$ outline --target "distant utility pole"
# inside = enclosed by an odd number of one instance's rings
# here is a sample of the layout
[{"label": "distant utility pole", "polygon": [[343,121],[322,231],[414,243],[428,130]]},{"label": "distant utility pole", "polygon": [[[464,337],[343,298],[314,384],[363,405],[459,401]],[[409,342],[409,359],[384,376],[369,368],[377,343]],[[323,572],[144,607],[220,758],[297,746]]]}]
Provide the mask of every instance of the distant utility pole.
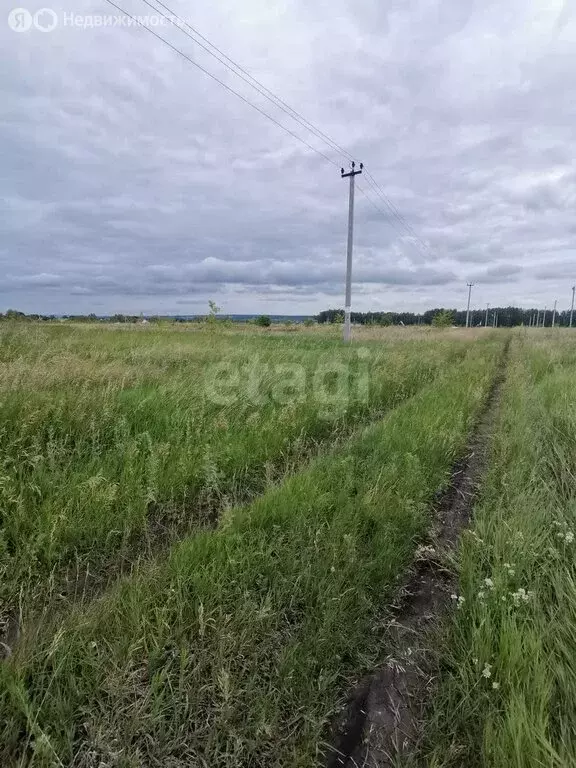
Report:
[{"label": "distant utility pole", "polygon": [[552,327],[555,327],[555,323],[557,308],[557,300],[555,300],[553,313],[552,322]]},{"label": "distant utility pole", "polygon": [[544,328],[546,325],[546,317],[547,307],[545,307],[543,313],[542,327]]},{"label": "distant utility pole", "polygon": [[538,308],[536,318],[536,328],[539,328],[540,326],[540,311]]},{"label": "distant utility pole", "polygon": [[486,329],[488,327],[489,309],[489,303],[487,303],[485,319],[485,325]]},{"label": "distant utility pole", "polygon": [[467,287],[469,288],[468,295],[468,300],[466,316],[466,328],[468,328],[470,324],[470,309],[471,293],[472,287],[475,285],[471,283],[467,283]]},{"label": "distant utility pole", "polygon": [[360,169],[355,171],[355,162],[351,161],[351,172],[345,173],[344,168],[341,169],[341,178],[350,178],[349,195],[348,239],[347,242],[347,260],[346,279],[345,302],[344,334],[343,337],[345,342],[349,342],[351,338],[351,292],[352,270],[353,246],[354,206],[355,176],[361,174],[363,169],[363,164],[360,162]]},{"label": "distant utility pole", "polygon": [[572,326],[573,320],[574,306],[575,300],[576,286],[572,286],[572,301],[570,314],[569,325],[570,329]]},{"label": "distant utility pole", "polygon": [[496,309],[494,312],[493,325],[493,327],[497,328],[498,326],[498,312]]}]

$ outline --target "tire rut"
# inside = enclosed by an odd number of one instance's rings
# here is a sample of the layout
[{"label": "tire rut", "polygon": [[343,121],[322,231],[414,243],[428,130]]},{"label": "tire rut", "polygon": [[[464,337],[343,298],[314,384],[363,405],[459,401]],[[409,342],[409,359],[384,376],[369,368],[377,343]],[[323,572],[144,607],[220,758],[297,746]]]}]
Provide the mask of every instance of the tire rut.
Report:
[{"label": "tire rut", "polygon": [[446,563],[456,550],[461,532],[468,525],[488,459],[490,443],[506,373],[509,345],[509,340],[504,347],[498,369],[469,441],[465,456],[454,466],[449,487],[438,496],[433,506],[434,520],[429,535],[430,544],[418,547],[415,559],[392,607],[386,640],[388,655],[378,670],[362,680],[351,694],[343,712],[334,724],[325,768],[387,768],[398,765],[401,759],[413,755],[419,741],[425,709],[434,685],[434,672],[427,641],[451,603],[450,595],[455,589],[455,576]]}]

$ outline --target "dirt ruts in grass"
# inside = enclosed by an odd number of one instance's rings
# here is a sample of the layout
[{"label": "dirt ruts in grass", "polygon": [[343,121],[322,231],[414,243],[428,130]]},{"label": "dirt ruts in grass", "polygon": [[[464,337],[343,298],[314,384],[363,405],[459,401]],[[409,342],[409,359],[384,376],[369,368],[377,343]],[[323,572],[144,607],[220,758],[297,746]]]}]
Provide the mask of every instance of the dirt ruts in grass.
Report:
[{"label": "dirt ruts in grass", "polygon": [[421,735],[421,727],[426,705],[435,684],[434,654],[431,647],[442,616],[448,610],[455,587],[455,577],[448,561],[457,548],[459,535],[468,524],[481,480],[486,468],[493,428],[499,406],[502,385],[505,379],[509,345],[507,341],[495,378],[474,429],[464,457],[454,467],[451,482],[447,490],[439,495],[434,505],[434,520],[427,545],[419,545],[412,567],[393,604],[386,639],[388,654],[379,670],[362,680],[351,694],[344,710],[335,723],[325,764],[326,768],[385,768],[398,765],[414,755]]},{"label": "dirt ruts in grass", "polygon": [[320,438],[303,438],[290,447],[283,456],[259,466],[249,466],[217,487],[202,489],[188,499],[151,502],[148,506],[145,527],[125,537],[121,545],[108,557],[89,561],[81,556],[61,566],[55,566],[41,583],[30,586],[26,595],[27,586],[22,584],[22,595],[26,596],[25,603],[41,606],[39,610],[32,608],[26,616],[21,615],[18,605],[4,605],[0,611],[0,660],[10,657],[21,641],[34,645],[36,636],[50,631],[74,606],[84,605],[98,598],[122,579],[132,577],[138,570],[162,559],[171,548],[188,536],[216,528],[220,519],[228,510],[249,505],[271,488],[280,484],[296,473],[304,470],[315,459],[351,439],[356,433],[381,419],[406,399],[380,409],[376,408],[349,425],[338,425],[330,434]]}]

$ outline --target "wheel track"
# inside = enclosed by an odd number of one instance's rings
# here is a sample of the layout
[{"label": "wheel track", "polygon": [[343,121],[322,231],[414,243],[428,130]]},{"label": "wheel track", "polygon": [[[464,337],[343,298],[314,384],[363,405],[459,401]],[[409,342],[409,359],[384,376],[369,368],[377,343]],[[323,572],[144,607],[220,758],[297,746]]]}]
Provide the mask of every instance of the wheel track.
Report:
[{"label": "wheel track", "polygon": [[334,724],[327,757],[324,762],[325,768],[391,768],[404,758],[413,756],[419,741],[426,704],[433,690],[435,671],[429,646],[433,631],[451,604],[450,594],[455,591],[455,575],[446,565],[456,549],[461,532],[468,525],[481,481],[486,469],[493,428],[498,412],[502,386],[505,380],[510,340],[505,343],[496,374],[469,441],[465,455],[454,467],[449,487],[438,496],[433,506],[434,521],[429,534],[429,545],[419,547],[414,562],[392,606],[386,641],[389,653],[377,671],[361,680],[349,697],[344,711]]}]

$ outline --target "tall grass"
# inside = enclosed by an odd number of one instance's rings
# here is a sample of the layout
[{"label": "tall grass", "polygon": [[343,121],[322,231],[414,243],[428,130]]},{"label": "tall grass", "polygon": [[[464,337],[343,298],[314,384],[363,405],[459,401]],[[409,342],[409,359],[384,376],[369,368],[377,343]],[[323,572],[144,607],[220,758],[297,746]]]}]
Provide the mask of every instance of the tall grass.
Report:
[{"label": "tall grass", "polygon": [[468,765],[500,768],[504,766],[562,768],[576,765],[576,548],[576,355],[571,337],[550,334],[516,339],[495,442],[492,464],[481,499],[475,511],[473,528],[463,541],[459,562],[460,589],[465,602],[446,630],[441,647],[442,681],[431,708],[427,744],[421,759],[424,764],[439,767]]},{"label": "tall grass", "polygon": [[[85,574],[115,559],[130,558],[153,531],[206,525],[215,508],[226,508],[238,498],[257,493],[305,458],[317,442],[336,439],[360,421],[374,419],[408,397],[465,354],[469,343],[444,341],[384,342],[363,345],[363,356],[333,340],[297,334],[278,336],[157,329],[132,330],[30,325],[0,328],[0,400],[3,408],[0,435],[0,618],[18,603],[21,612],[43,601],[54,570],[71,564]],[[215,401],[210,385],[214,365],[223,363],[237,378],[230,402]],[[345,372],[345,392],[331,391],[329,379],[320,386],[315,373],[337,363]],[[286,387],[287,372],[296,365],[304,379],[304,390],[293,395]],[[52,591],[62,589],[57,579]]]},{"label": "tall grass", "polygon": [[216,531],[198,533],[175,547],[168,559],[131,578],[86,609],[73,613],[55,634],[42,636],[32,648],[23,644],[0,671],[3,763],[42,766],[70,765],[247,767],[252,766],[313,766],[319,758],[326,726],[348,686],[383,652],[386,606],[399,574],[428,525],[428,503],[449,478],[451,465],[463,449],[469,429],[488,391],[502,345],[487,341],[377,423],[246,507],[230,510]]}]

